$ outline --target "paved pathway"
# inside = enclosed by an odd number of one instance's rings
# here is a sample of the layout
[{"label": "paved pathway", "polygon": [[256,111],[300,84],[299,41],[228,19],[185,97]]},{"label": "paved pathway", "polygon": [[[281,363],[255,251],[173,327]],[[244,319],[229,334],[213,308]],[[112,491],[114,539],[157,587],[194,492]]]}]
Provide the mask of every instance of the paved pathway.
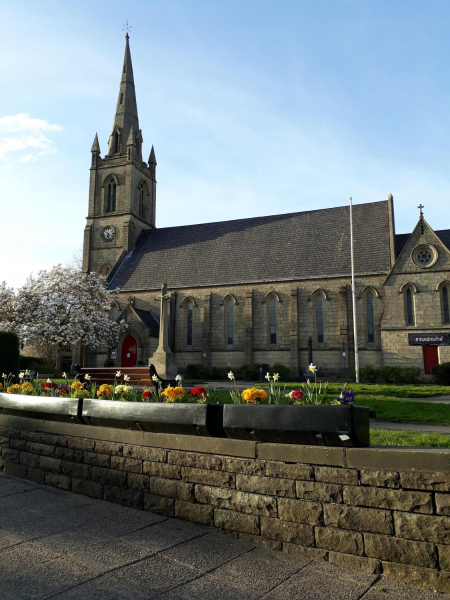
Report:
[{"label": "paved pathway", "polygon": [[432,592],[380,579],[376,576],[353,572],[325,563],[315,562],[303,557],[254,547],[207,527],[109,503],[0,475],[0,600],[14,600],[56,598],[62,600],[196,600],[291,600],[387,600],[450,600],[450,595],[437,595]]}]

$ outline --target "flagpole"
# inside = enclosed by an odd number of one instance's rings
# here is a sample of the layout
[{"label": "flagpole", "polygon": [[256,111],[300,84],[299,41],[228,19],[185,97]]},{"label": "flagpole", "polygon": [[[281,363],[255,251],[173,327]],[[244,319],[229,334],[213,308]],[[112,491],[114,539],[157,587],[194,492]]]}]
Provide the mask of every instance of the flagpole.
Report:
[{"label": "flagpole", "polygon": [[350,236],[351,258],[351,276],[352,298],[353,323],[354,343],[355,371],[356,383],[359,383],[359,365],[358,342],[357,328],[356,307],[356,291],[355,286],[354,263],[354,255],[353,232],[352,205],[352,197],[350,197]]}]

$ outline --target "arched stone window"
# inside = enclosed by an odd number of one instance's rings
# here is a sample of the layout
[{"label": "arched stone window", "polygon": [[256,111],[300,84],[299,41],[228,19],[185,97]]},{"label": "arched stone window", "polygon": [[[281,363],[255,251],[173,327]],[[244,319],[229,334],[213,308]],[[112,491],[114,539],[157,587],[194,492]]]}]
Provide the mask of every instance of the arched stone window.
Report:
[{"label": "arched stone window", "polygon": [[326,293],[322,288],[317,288],[311,295],[311,300],[314,302],[315,330],[316,339],[317,343],[324,343],[324,301],[328,300],[328,297]]},{"label": "arched stone window", "polygon": [[406,326],[413,326],[416,324],[415,309],[415,297],[418,292],[417,287],[412,283],[408,282],[403,285],[400,290],[400,293],[404,295],[404,304],[405,322]]},{"label": "arched stone window", "polygon": [[437,290],[440,294],[440,298],[442,315],[442,320],[443,324],[450,324],[450,281],[443,281],[438,285]]},{"label": "arched stone window", "polygon": [[145,181],[141,181],[139,185],[138,191],[139,195],[139,215],[143,217],[145,217],[146,209],[146,203],[147,205],[146,199],[148,198],[149,194],[147,183]]},{"label": "arched stone window", "polygon": [[104,264],[101,268],[101,275],[105,276],[106,277],[110,274],[111,270],[111,266],[108,264]]},{"label": "arched stone window", "polygon": [[269,301],[269,317],[270,339],[270,344],[277,344],[277,322],[276,305],[276,301],[274,297],[271,297]]},{"label": "arched stone window", "polygon": [[375,335],[374,312],[374,296],[372,292],[368,291],[365,298],[366,304],[366,319],[367,341],[369,343],[375,343]]},{"label": "arched stone window", "polygon": [[194,318],[193,309],[197,305],[194,299],[188,296],[182,301],[181,306],[185,311],[185,342],[188,347],[193,345]]},{"label": "arched stone window", "polygon": [[119,312],[119,308],[117,304],[118,303],[113,302],[111,305],[110,316],[111,320],[115,322],[117,320]]},{"label": "arched stone window", "polygon": [[192,346],[193,336],[193,304],[192,302],[188,302],[186,307],[187,311],[187,328],[186,343],[188,346]]},{"label": "arched stone window", "polygon": [[227,345],[233,345],[234,321],[234,316],[233,312],[234,306],[234,301],[230,298],[226,304],[226,319]]},{"label": "arched stone window", "polygon": [[282,302],[279,294],[273,291],[266,294],[265,298],[265,302],[267,306],[267,314],[268,332],[269,344],[277,344],[278,337],[277,310],[277,304]]},{"label": "arched stone window", "polygon": [[104,213],[116,212],[117,183],[117,179],[113,176],[111,176],[106,179],[105,184],[105,208]]}]

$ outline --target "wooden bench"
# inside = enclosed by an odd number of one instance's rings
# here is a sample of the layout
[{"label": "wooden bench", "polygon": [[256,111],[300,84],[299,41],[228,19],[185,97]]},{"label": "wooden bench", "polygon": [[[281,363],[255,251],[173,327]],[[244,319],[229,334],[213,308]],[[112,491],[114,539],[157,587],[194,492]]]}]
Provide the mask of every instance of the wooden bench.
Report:
[{"label": "wooden bench", "polygon": [[[77,376],[80,382],[85,383],[85,374],[90,376],[90,382],[98,385],[105,384],[112,384],[116,381],[121,384],[128,383],[135,386],[150,387],[153,385],[148,366],[111,368],[112,367],[80,367],[79,365],[75,365]],[[130,378],[129,382],[125,382],[123,376],[126,375]],[[116,377],[117,371],[121,371],[122,377]]]}]

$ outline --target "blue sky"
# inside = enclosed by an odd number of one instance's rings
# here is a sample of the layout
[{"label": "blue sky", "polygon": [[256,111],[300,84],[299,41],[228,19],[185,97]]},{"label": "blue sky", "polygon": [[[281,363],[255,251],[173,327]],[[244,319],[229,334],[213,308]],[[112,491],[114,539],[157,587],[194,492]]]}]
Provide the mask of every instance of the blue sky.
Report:
[{"label": "blue sky", "polygon": [[161,227],[323,208],[347,204],[350,194],[356,203],[382,200],[394,194],[397,233],[412,231],[418,217],[417,204],[424,203],[426,219],[434,229],[450,228],[450,112],[450,3],[446,1],[381,0],[258,0],[110,1],[2,0],[0,7],[1,36],[0,153],[0,278],[17,287],[31,273],[68,260],[81,245],[87,210],[90,149],[96,131],[105,154],[118,91],[124,47],[123,24],[127,18],[132,27],[130,39],[145,159],[154,143],[158,162],[157,226]]}]

